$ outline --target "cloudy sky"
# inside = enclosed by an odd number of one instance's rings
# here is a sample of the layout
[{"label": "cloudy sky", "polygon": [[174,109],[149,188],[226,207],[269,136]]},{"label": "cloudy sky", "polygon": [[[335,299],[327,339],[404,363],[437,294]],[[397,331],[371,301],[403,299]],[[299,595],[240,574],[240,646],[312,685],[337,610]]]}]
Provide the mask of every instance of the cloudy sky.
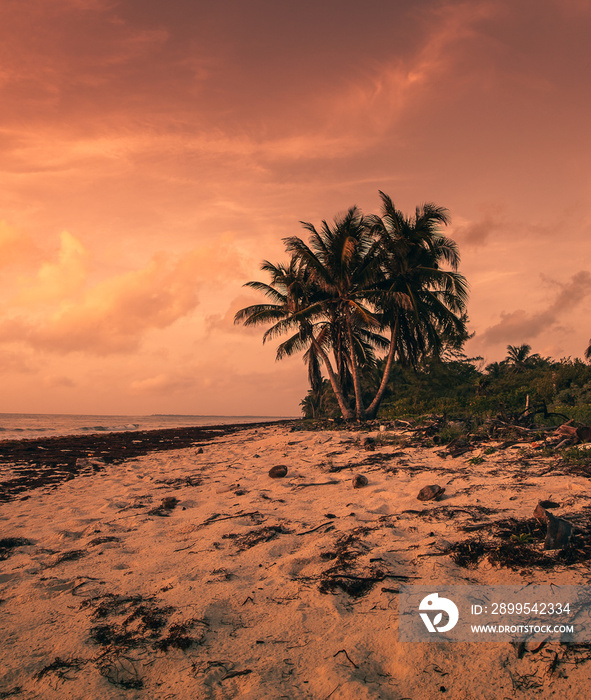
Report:
[{"label": "cloudy sky", "polygon": [[296,415],[307,385],[301,358],[275,363],[273,345],[261,346],[261,332],[232,325],[235,310],[260,299],[241,284],[261,277],[260,260],[284,260],[282,237],[303,234],[299,221],[329,219],[356,203],[366,213],[379,211],[379,188],[390,195],[398,208],[409,213],[426,200],[447,208],[471,290],[469,312],[474,335],[466,351],[492,361],[504,358],[507,344],[530,343],[535,352],[555,357],[582,356],[591,332],[591,93],[589,89],[591,4],[588,0],[362,0],[171,0],[3,0],[0,7],[0,354],[1,412],[159,413]]}]

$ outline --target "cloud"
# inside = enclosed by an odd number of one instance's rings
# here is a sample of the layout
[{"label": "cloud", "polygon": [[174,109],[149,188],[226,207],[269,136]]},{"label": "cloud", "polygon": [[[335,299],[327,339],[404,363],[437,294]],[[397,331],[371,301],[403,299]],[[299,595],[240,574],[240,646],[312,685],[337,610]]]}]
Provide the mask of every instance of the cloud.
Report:
[{"label": "cloud", "polygon": [[502,218],[497,214],[492,212],[487,212],[480,219],[473,221],[467,221],[454,225],[451,234],[460,244],[476,247],[483,246],[488,243],[493,234],[506,230],[506,224]]},{"label": "cloud", "polygon": [[5,221],[0,221],[0,267],[7,267],[13,265],[21,265],[39,258],[40,252],[29,235],[15,227],[10,225]]},{"label": "cloud", "polygon": [[4,348],[0,350],[0,374],[13,376],[17,374],[33,374],[37,373],[40,367],[39,359],[32,357],[30,351]]},{"label": "cloud", "polygon": [[87,280],[89,259],[90,255],[80,240],[66,231],[60,235],[60,247],[57,260],[44,262],[33,279],[25,279],[19,292],[14,301],[20,304],[27,304],[49,303],[71,297],[83,288]]},{"label": "cloud", "polygon": [[130,385],[131,393],[143,394],[168,395],[172,393],[182,392],[195,389],[199,381],[198,373],[190,370],[175,372],[165,372],[133,381]]},{"label": "cloud", "polygon": [[30,347],[58,353],[81,352],[98,356],[136,351],[148,332],[155,329],[164,329],[192,313],[199,303],[198,291],[206,282],[209,286],[242,275],[241,262],[231,245],[224,243],[211,243],[179,255],[156,252],[144,267],[109,276],[91,284],[86,270],[92,262],[91,256],[78,239],[69,234],[62,234],[57,260],[44,262],[31,278],[21,278],[22,289],[16,300],[25,308],[16,313],[17,306],[4,310],[6,316],[0,322],[0,343],[23,342]]},{"label": "cloud", "polygon": [[564,317],[568,314],[591,294],[591,273],[587,271],[580,271],[573,275],[570,281],[564,284],[551,280],[552,284],[558,286],[559,290],[554,299],[545,310],[534,313],[529,313],[521,309],[511,312],[502,312],[500,321],[494,325],[490,326],[479,336],[479,340],[488,343],[515,343],[528,342],[545,332],[560,330]]},{"label": "cloud", "polygon": [[64,375],[49,375],[44,377],[42,381],[44,386],[51,389],[68,388],[75,388],[77,385],[72,378]]},{"label": "cloud", "polygon": [[267,298],[262,295],[258,296],[244,294],[234,298],[224,314],[210,314],[205,317],[205,324],[208,334],[215,332],[237,333],[254,336],[258,335],[262,336],[263,331],[269,326],[245,326],[242,324],[234,324],[234,317],[236,312],[245,307],[252,305],[270,302]]}]

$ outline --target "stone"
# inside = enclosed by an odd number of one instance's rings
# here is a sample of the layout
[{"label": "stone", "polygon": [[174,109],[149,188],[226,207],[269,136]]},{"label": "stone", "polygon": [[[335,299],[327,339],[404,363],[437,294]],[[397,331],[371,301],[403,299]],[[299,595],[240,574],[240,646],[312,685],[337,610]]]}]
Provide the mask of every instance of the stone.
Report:
[{"label": "stone", "polygon": [[286,476],[288,471],[287,466],[283,465],[278,465],[271,468],[268,473],[270,478],[282,478]]},{"label": "stone", "polygon": [[422,501],[435,500],[439,500],[445,491],[445,488],[438,485],[427,485],[421,489],[418,495],[417,494],[417,499]]},{"label": "stone", "polygon": [[364,487],[368,485],[368,478],[363,475],[356,475],[352,480],[353,489],[354,488],[360,488]]}]

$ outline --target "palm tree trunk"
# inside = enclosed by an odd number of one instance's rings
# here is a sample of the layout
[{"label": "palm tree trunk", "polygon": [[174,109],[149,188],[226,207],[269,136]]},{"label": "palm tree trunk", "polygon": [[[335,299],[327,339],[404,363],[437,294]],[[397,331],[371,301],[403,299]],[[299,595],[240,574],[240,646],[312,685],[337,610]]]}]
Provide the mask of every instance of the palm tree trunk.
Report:
[{"label": "palm tree trunk", "polygon": [[359,375],[357,363],[355,358],[354,343],[349,310],[347,310],[345,315],[349,346],[349,351],[356,403],[356,416],[357,420],[363,420],[365,417],[365,412],[363,406],[363,402]]},{"label": "palm tree trunk", "polygon": [[314,337],[312,337],[312,342],[316,350],[323,361],[326,367],[334,394],[337,399],[342,415],[345,420],[351,420],[354,416],[347,404],[338,379],[334,372],[328,356]]},{"label": "palm tree trunk", "polygon": [[380,405],[386,390],[394,360],[396,348],[396,339],[398,331],[398,318],[396,322],[391,334],[390,346],[380,386],[372,402],[366,411],[366,417],[372,419],[376,417]]}]

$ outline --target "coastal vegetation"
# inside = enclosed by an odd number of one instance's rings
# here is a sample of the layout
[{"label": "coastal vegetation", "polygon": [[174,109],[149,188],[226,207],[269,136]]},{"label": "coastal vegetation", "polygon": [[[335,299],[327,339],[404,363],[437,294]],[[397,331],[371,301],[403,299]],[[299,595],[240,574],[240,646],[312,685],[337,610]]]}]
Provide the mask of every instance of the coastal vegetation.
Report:
[{"label": "coastal vegetation", "polygon": [[[463,416],[484,417],[498,416],[511,420],[526,413],[539,423],[560,424],[569,418],[587,425],[591,424],[591,366],[577,357],[556,360],[531,353],[529,345],[507,346],[507,357],[502,361],[485,365],[481,357],[469,358],[460,352],[439,358],[425,357],[415,368],[394,363],[379,416],[386,419],[416,417],[427,414],[443,415],[451,418]],[[324,382],[320,392],[309,391],[301,403],[304,418],[339,418],[339,410],[328,382]],[[364,391],[371,396],[376,381],[374,373],[369,372],[361,378]]]},{"label": "coastal vegetation", "polygon": [[[290,260],[279,264],[263,261],[261,269],[271,277],[269,282],[250,281],[245,285],[266,295],[268,302],[245,307],[236,313],[235,322],[247,325],[269,325],[262,342],[289,335],[277,348],[277,360],[301,351],[307,365],[310,384],[309,409],[314,416],[327,414],[329,401],[336,402],[339,415],[348,420],[374,418],[394,383],[393,375],[411,368],[418,370],[427,362],[437,362],[460,351],[468,336],[466,328],[467,281],[458,271],[460,257],[456,243],[441,232],[450,221],[446,209],[430,203],[417,207],[413,216],[408,217],[398,210],[389,196],[380,191],[382,206],[380,214],[365,215],[355,206],[329,223],[323,220],[319,229],[310,223],[301,222],[309,235],[307,243],[297,235],[283,239]],[[328,399],[328,386],[333,398]]]}]

